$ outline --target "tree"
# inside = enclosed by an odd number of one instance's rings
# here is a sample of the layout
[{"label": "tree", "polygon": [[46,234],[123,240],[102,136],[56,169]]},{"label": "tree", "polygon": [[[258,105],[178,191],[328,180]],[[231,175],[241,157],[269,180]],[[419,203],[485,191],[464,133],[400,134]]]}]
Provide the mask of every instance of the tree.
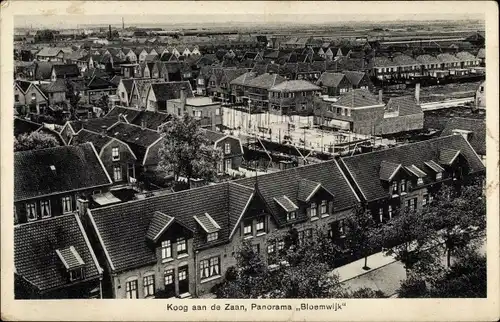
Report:
[{"label": "tree", "polygon": [[103,94],[98,101],[97,106],[100,107],[101,107],[105,114],[109,111],[109,97],[107,94]]},{"label": "tree", "polygon": [[370,288],[366,287],[364,287],[354,291],[346,292],[346,296],[344,297],[351,298],[385,298],[387,297],[382,291],[378,290],[374,290]]},{"label": "tree", "polygon": [[363,269],[368,270],[367,261],[368,256],[370,255],[374,247],[374,242],[376,239],[374,234],[375,222],[370,214],[361,207],[356,207],[353,211],[353,216],[348,217],[346,221],[346,228],[347,232],[345,239],[345,248],[350,249],[354,256],[359,255],[363,256],[365,260]]},{"label": "tree", "polygon": [[27,134],[27,133],[19,135],[18,137],[14,139],[14,151],[18,151],[35,150],[49,148],[59,146],[59,142],[52,136],[45,133],[37,132],[32,132],[31,134]]},{"label": "tree", "polygon": [[163,145],[160,151],[160,161],[159,165],[161,169],[169,173],[173,173],[175,181],[177,181],[181,175],[186,178],[188,183],[194,178],[199,178],[208,181],[212,181],[217,173],[217,165],[221,159],[222,151],[213,147],[199,127],[197,121],[186,113],[182,118],[173,117],[162,129],[162,133],[169,139],[164,141]]},{"label": "tree", "polygon": [[67,79],[66,82],[66,99],[68,100],[70,111],[73,116],[73,118],[76,118],[76,114],[75,112],[77,108],[81,98],[81,94],[80,91],[74,83]]},{"label": "tree", "polygon": [[386,248],[385,255],[393,255],[395,259],[402,262],[407,272],[412,269],[420,261],[431,255],[434,249],[429,247],[429,239],[430,229],[429,225],[417,211],[408,209],[401,211],[386,224],[379,227],[375,234],[375,238],[379,244]]},{"label": "tree", "polygon": [[444,186],[440,190],[431,206],[424,210],[422,214],[423,218],[429,223],[434,232],[431,236],[436,244],[443,244],[446,254],[446,263],[450,268],[452,253],[464,249],[472,245],[471,241],[475,239],[484,231],[486,223],[486,211],[485,198],[482,192],[482,185],[478,182],[474,182],[470,185],[464,186],[459,190],[451,186]]}]

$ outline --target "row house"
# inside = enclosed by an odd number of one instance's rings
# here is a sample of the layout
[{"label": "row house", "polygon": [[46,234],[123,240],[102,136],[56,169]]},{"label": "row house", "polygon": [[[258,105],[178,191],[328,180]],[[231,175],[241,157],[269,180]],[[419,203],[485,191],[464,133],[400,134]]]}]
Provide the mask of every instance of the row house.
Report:
[{"label": "row house", "polygon": [[485,168],[479,157],[466,139],[460,135],[450,135],[379,151],[341,158],[340,163],[353,186],[370,211],[374,219],[380,222],[384,222],[391,219],[398,210],[420,210],[432,202],[437,189],[443,184],[458,183],[478,175],[484,175]]},{"label": "row house", "polygon": [[155,131],[160,132],[163,125],[172,119],[172,115],[156,111],[149,111],[141,109],[125,107],[121,106],[114,106],[105,116],[105,118],[118,119],[126,123],[131,124],[145,128]]},{"label": "row house", "polygon": [[235,171],[238,171],[244,157],[244,152],[242,144],[240,139],[234,136],[225,134],[220,132],[204,129],[203,132],[204,136],[208,139],[208,141],[214,145],[214,148],[218,149],[223,152],[223,157],[217,166],[218,172],[219,174],[226,173],[231,174]]},{"label": "row house", "polygon": [[486,124],[484,120],[478,119],[467,118],[457,117],[453,117],[447,122],[445,127],[441,133],[441,136],[460,135],[464,137],[470,144],[474,150],[479,156],[485,165],[486,159]]},{"label": "row house", "polygon": [[265,73],[254,78],[248,82],[244,85],[245,91],[245,95],[248,99],[249,108],[260,110],[264,109],[266,111],[269,107],[269,89],[287,80],[280,75],[276,74]]},{"label": "row house", "polygon": [[86,143],[76,146],[65,146],[36,150],[22,151],[14,153],[14,170],[15,174],[14,191],[14,224],[21,224],[29,222],[48,219],[72,212],[76,209],[78,198],[88,199],[89,196],[107,191],[113,182],[98,155],[92,143]]},{"label": "row house", "polygon": [[30,222],[14,226],[14,291],[15,299],[102,299],[102,286],[103,270],[99,264],[80,219],[81,213],[86,209],[82,203],[79,210],[80,214],[74,212],[66,214],[47,220]]},{"label": "row house", "polygon": [[184,92],[186,98],[194,97],[190,82],[185,81],[179,81],[175,82],[167,82],[153,83],[149,86],[148,93],[146,96],[146,110],[153,111],[167,111],[167,100],[177,99],[181,98],[181,92],[185,91]]},{"label": "row house", "polygon": [[135,169],[135,165],[137,162],[137,158],[131,149],[128,144],[116,138],[106,135],[106,131],[96,132],[81,128],[83,129],[74,134],[68,144],[76,146],[90,141],[94,146],[102,163],[112,178],[114,186],[119,186],[128,183],[132,183],[136,180]]},{"label": "row house", "polygon": [[94,132],[101,133],[103,130],[108,128],[120,121],[124,119],[121,115],[120,117],[110,118],[108,117],[94,118],[82,120],[77,120],[67,121],[59,132],[65,142],[70,142],[71,138],[79,131],[82,129],[86,129]]},{"label": "row house", "polygon": [[87,98],[87,101],[91,104],[97,104],[102,98],[106,96],[108,97],[116,94],[117,86],[113,83],[101,77],[97,77],[93,76],[86,84],[83,93]]},{"label": "row house", "polygon": [[57,62],[63,62],[64,60],[65,51],[61,48],[57,47],[45,47],[36,53],[36,58],[38,61]]},{"label": "row house", "polygon": [[48,104],[52,106],[61,104],[66,102],[66,93],[68,89],[67,87],[66,80],[60,78],[55,81],[39,85],[40,88],[45,94],[48,99]]},{"label": "row house", "polygon": [[136,157],[136,165],[134,170],[131,166],[127,170],[127,176],[134,174],[137,178],[143,172],[151,170],[154,171],[159,163],[159,151],[163,144],[163,136],[156,131],[148,129],[148,128],[120,121],[106,129],[106,135],[119,140],[127,144]]},{"label": "row house", "polygon": [[[292,227],[298,230],[301,240],[312,238],[317,231],[322,231],[338,241],[345,235],[343,220],[351,214],[352,209],[359,201],[352,187],[340,170],[337,160],[260,176],[257,181],[253,178],[226,182],[130,202],[124,205],[89,210],[87,219],[97,255],[106,272],[104,284],[108,287],[104,297],[137,299],[158,297],[167,298],[175,297],[180,298],[199,297],[211,292],[212,288],[223,281],[227,269],[237,263],[237,253],[243,242],[249,242],[260,253],[271,267],[275,262],[276,254],[286,251],[284,236]],[[127,243],[122,242],[122,236],[127,236]]]},{"label": "row house", "polygon": [[397,77],[400,78],[408,78],[416,76],[420,76],[420,64],[418,61],[407,55],[401,54],[402,55],[397,55],[393,57],[393,62],[398,66]]},{"label": "row house", "polygon": [[57,64],[52,66],[51,75],[50,81],[54,82],[58,79],[75,79],[80,77],[81,75],[77,65],[75,64]]},{"label": "row house", "polygon": [[26,81],[16,80],[14,83],[14,106],[17,107],[26,106],[29,112],[39,114],[43,110],[48,107],[49,100],[47,96],[42,89],[41,86],[34,82],[30,82]]},{"label": "row house", "polygon": [[232,96],[231,100],[234,104],[246,106],[248,104],[247,99],[245,95],[245,88],[246,84],[256,77],[258,75],[254,72],[247,72],[237,77],[230,82],[231,92],[231,96]]},{"label": "row house", "polygon": [[135,78],[133,82],[133,86],[131,92],[131,99],[128,105],[137,108],[144,109],[146,106],[147,101],[146,101],[149,88],[153,83],[159,83],[163,82],[163,79],[159,78],[143,79],[139,79]]},{"label": "row house", "polygon": [[333,72],[326,72],[322,73],[319,79],[317,80],[316,85],[320,86],[322,90],[322,94],[330,96],[337,96],[343,93],[347,92],[352,89],[362,89],[369,90],[373,88],[373,85],[367,74],[363,72],[351,71],[345,71],[341,73]]},{"label": "row house", "polygon": [[217,100],[221,101],[223,104],[228,103],[235,103],[231,99],[231,81],[244,74],[248,71],[242,68],[238,69],[234,68],[225,68],[223,69],[217,69],[212,75],[209,79],[209,92],[212,97]]},{"label": "row house", "polygon": [[431,55],[425,54],[424,55],[420,55],[416,57],[416,60],[420,63],[421,69],[421,75],[424,76],[438,77],[439,72],[441,69],[441,62],[435,57]]},{"label": "row house", "polygon": [[314,98],[318,95],[321,90],[321,88],[305,80],[288,80],[275,85],[268,90],[269,110],[272,113],[280,115],[289,115],[306,113],[308,114],[313,111],[314,103]]},{"label": "row house", "polygon": [[206,65],[208,66],[202,66],[200,69],[196,79],[196,94],[202,96],[208,96],[209,94],[208,87],[209,89],[209,80],[211,77],[215,68],[210,65]]}]

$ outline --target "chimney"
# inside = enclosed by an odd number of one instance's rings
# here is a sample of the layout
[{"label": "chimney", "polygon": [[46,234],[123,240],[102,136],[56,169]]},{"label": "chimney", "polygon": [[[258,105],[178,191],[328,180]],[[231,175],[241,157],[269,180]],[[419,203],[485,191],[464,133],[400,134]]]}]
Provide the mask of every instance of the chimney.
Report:
[{"label": "chimney", "polygon": [[384,90],[380,89],[378,94],[378,98],[379,104],[383,104],[383,91]]},{"label": "chimney", "polygon": [[186,96],[185,87],[183,86],[180,91],[180,107],[183,112],[185,112],[186,104]]},{"label": "chimney", "polygon": [[146,121],[145,120],[141,120],[141,128],[144,129],[146,128]]},{"label": "chimney", "polygon": [[101,126],[101,130],[100,132],[101,136],[105,136],[107,128],[105,125],[103,125]]},{"label": "chimney", "polygon": [[419,105],[420,103],[420,83],[416,83],[415,88],[415,96],[416,104]]},{"label": "chimney", "polygon": [[88,207],[89,209],[89,201],[85,199],[81,198],[78,198],[77,201],[77,209],[78,213],[77,213],[79,217],[82,222],[82,224],[86,222],[85,220],[86,216],[85,217]]}]

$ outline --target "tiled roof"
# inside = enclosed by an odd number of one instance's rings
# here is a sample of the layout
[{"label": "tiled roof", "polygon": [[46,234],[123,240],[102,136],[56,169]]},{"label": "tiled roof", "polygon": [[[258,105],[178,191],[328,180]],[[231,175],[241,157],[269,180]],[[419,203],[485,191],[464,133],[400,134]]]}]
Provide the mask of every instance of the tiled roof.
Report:
[{"label": "tiled roof", "polygon": [[62,92],[66,92],[67,89],[65,80],[63,79],[57,79],[56,81],[52,82],[49,84],[44,84],[39,87],[45,92],[48,93]]},{"label": "tiled roof", "polygon": [[460,62],[460,60],[458,58],[451,54],[445,53],[441,53],[443,54],[439,54],[437,57],[438,60],[443,63],[456,62]]},{"label": "tiled roof", "polygon": [[159,211],[155,211],[152,217],[145,237],[152,241],[156,242],[160,236],[162,232],[164,232],[174,221],[174,217],[169,216]]},{"label": "tiled roof", "polygon": [[57,77],[76,77],[80,76],[80,72],[77,65],[75,64],[62,64],[60,65],[53,65],[52,67]]},{"label": "tiled roof", "polygon": [[446,165],[450,165],[453,163],[460,153],[460,150],[451,149],[445,148],[441,148],[439,152],[439,163],[442,164]]},{"label": "tiled roof", "polygon": [[247,72],[243,74],[232,80],[230,84],[235,85],[244,85],[254,78],[256,77],[256,73],[252,72]]},{"label": "tiled roof", "polygon": [[118,118],[111,118],[105,117],[107,118],[96,118],[92,119],[82,120],[69,121],[69,123],[74,131],[77,132],[81,129],[84,128],[90,130],[94,132],[98,132],[100,133],[103,129],[107,129],[108,128],[114,124],[119,121]]},{"label": "tiled roof", "polygon": [[25,93],[28,89],[31,84],[31,82],[27,81],[19,80],[15,80],[15,83],[21,88],[22,92],[24,92]]},{"label": "tiled roof", "polygon": [[406,166],[414,165],[427,173],[431,169],[424,163],[430,161],[439,161],[440,151],[444,148],[448,148],[461,151],[462,155],[466,158],[472,172],[479,172],[485,169],[481,161],[462,136],[454,135],[408,144],[397,147],[374,152],[361,154],[349,157],[345,157],[341,160],[345,165],[353,179],[365,197],[367,201],[377,200],[388,196],[388,191],[385,189],[380,180],[380,168],[383,160],[385,161]]},{"label": "tiled roof", "polygon": [[166,113],[144,110],[134,118],[126,118],[130,123],[139,126],[143,126],[143,125],[147,128],[152,130],[157,131],[159,126],[164,124],[171,119],[172,115]]},{"label": "tiled roof", "polygon": [[[66,285],[72,285],[68,281],[68,276],[61,271],[60,267],[63,266],[56,252],[57,249],[62,250],[68,250],[72,253],[70,249],[72,247],[81,259],[85,270],[85,279],[98,278],[101,269],[98,265],[90,245],[87,243],[81,223],[75,214],[70,214],[51,218],[19,225],[14,227],[14,264],[17,274],[21,276],[39,290],[43,291],[58,287],[62,287]],[[73,260],[69,263],[73,268]]]},{"label": "tiled roof", "polygon": [[[274,173],[259,176],[257,179],[258,183],[258,190],[264,199],[271,212],[275,214],[279,225],[286,225],[286,218],[280,207],[273,198],[285,195],[297,205],[302,199],[307,198],[306,194],[316,187],[315,183],[320,183],[322,188],[334,195],[334,207],[335,211],[346,209],[352,207],[357,203],[357,197],[338,166],[337,161],[332,160],[316,164],[294,168]],[[234,181],[252,188],[255,184],[255,178],[247,178]],[[299,188],[301,183],[312,182],[307,190],[302,187],[299,195]],[[302,220],[306,219],[302,213],[297,213],[297,220]]]},{"label": "tiled roof", "polygon": [[380,105],[377,98],[367,90],[363,89],[355,89],[348,92],[341,94],[339,100],[333,104],[337,106],[342,106],[354,108],[360,107]]},{"label": "tiled roof", "polygon": [[280,196],[273,198],[278,204],[280,206],[287,212],[291,212],[296,210],[299,208],[285,195],[281,196]]},{"label": "tiled roof", "polygon": [[397,55],[393,58],[393,62],[398,66],[410,66],[419,65],[419,62],[415,60],[411,57],[407,55],[401,54],[403,55]]},{"label": "tiled roof", "polygon": [[485,58],[485,48],[481,48],[481,50],[480,48],[477,54],[477,58],[481,59]]},{"label": "tiled roof", "polygon": [[28,134],[33,132],[39,129],[42,125],[28,120],[16,117],[14,119],[14,136],[16,136],[27,133]]},{"label": "tiled roof", "polygon": [[289,92],[310,91],[317,91],[321,90],[321,88],[307,81],[303,80],[289,80],[280,83],[269,89],[269,91],[282,92]]},{"label": "tiled roof", "polygon": [[445,136],[452,135],[454,130],[461,130],[470,131],[473,133],[469,134],[468,140],[471,145],[474,149],[479,155],[486,155],[486,125],[484,120],[464,118],[457,118],[451,118],[447,123],[442,133],[441,132],[441,136]]},{"label": "tiled roof", "polygon": [[317,83],[319,85],[329,87],[337,87],[345,76],[343,73],[325,72],[324,72],[318,80]]},{"label": "tiled roof", "polygon": [[396,173],[401,167],[401,164],[398,164],[383,160],[380,165],[379,177],[381,179],[379,180],[390,181]]},{"label": "tiled roof", "polygon": [[265,73],[253,79],[246,84],[247,87],[259,88],[264,89],[268,89],[286,80],[285,79],[285,78],[277,74],[273,74]]},{"label": "tiled roof", "polygon": [[210,130],[204,129],[202,129],[203,132],[205,137],[211,142],[214,143],[220,139],[226,136],[224,133]]},{"label": "tiled roof", "polygon": [[412,173],[414,175],[419,178],[423,178],[427,176],[427,174],[422,170],[415,165],[413,164],[410,166],[406,166],[405,169]]},{"label": "tiled roof", "polygon": [[422,55],[420,55],[416,57],[416,60],[422,64],[440,64],[440,62],[436,57],[426,54]]},{"label": "tiled roof", "polygon": [[122,84],[123,84],[126,91],[129,96],[130,96],[134,82],[134,79],[121,79]]},{"label": "tiled roof", "polygon": [[398,111],[400,116],[410,115],[423,113],[421,107],[416,103],[416,99],[412,96],[401,96],[399,97],[394,97],[390,98],[386,106],[386,111]]},{"label": "tiled roof", "polygon": [[319,182],[316,182],[303,178],[298,183],[297,200],[301,201],[306,202],[308,201],[312,193],[315,192],[320,184]]},{"label": "tiled roof", "polygon": [[110,80],[110,82],[116,85],[117,86],[118,86],[122,78],[122,76],[117,75],[113,76]]},{"label": "tiled roof", "polygon": [[112,127],[107,130],[107,135],[114,137],[128,144],[129,146],[136,156],[138,160],[142,162],[146,162],[145,158],[155,157],[153,161],[157,161],[159,156],[154,156],[146,155],[147,149],[154,143],[161,139],[161,135],[157,132],[149,129],[134,125],[121,122],[116,124]]},{"label": "tiled roof", "polygon": [[459,60],[464,61],[472,61],[476,60],[476,57],[468,52],[464,51],[463,51],[456,54],[455,55]]},{"label": "tiled roof", "polygon": [[129,123],[132,123],[135,118],[140,114],[143,112],[139,109],[120,106],[114,106],[105,116],[105,118],[108,118],[115,119],[117,122],[120,115],[124,116]]},{"label": "tiled roof", "polygon": [[208,213],[206,213],[199,215],[195,215],[194,218],[196,221],[206,233],[211,233],[219,231],[221,227]]},{"label": "tiled roof", "polygon": [[112,138],[104,134],[98,133],[84,129],[81,129],[77,134],[73,136],[70,142],[71,145],[77,145],[82,144],[91,141],[99,154],[101,150]]},{"label": "tiled roof", "polygon": [[36,63],[35,72],[35,79],[37,80],[41,80],[48,79],[51,77],[52,67],[55,65],[62,64],[58,62],[38,62]]},{"label": "tiled roof", "polygon": [[112,184],[111,180],[94,149],[92,143],[86,143],[78,146],[64,146],[38,150],[34,150],[18,152],[14,153],[14,197],[15,201],[23,200],[70,191],[87,189]]},{"label": "tiled roof", "polygon": [[96,77],[94,76],[86,85],[88,89],[99,89],[116,88],[117,86],[113,83],[107,80],[100,77]]},{"label": "tiled roof", "polygon": [[180,98],[180,92],[183,87],[186,92],[186,97],[194,97],[190,83],[187,81],[179,81],[177,82],[169,82],[155,83],[151,84],[151,90],[153,90],[157,101],[166,101],[172,99],[176,99]]},{"label": "tiled roof", "polygon": [[383,56],[379,56],[374,58],[374,67],[392,67],[397,66],[397,64],[389,59],[389,58]]},{"label": "tiled roof", "polygon": [[357,86],[359,86],[360,81],[361,81],[366,74],[364,72],[354,71],[345,71],[344,73],[346,77],[352,85]]},{"label": "tiled roof", "polygon": [[37,56],[49,57],[53,57],[60,53],[62,50],[61,48],[57,47],[43,47],[37,54]]},{"label": "tiled roof", "polygon": [[56,248],[56,253],[58,256],[60,260],[66,269],[73,269],[84,266],[85,264],[81,257],[76,250],[73,245],[70,246],[65,248],[57,249]]}]

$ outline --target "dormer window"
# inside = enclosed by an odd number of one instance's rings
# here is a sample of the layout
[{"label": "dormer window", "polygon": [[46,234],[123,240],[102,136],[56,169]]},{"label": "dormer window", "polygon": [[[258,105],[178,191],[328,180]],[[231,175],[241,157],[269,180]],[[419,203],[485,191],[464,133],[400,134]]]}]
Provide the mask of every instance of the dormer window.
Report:
[{"label": "dormer window", "polygon": [[112,160],[114,161],[118,161],[120,160],[119,149],[118,147],[113,147],[112,150]]},{"label": "dormer window", "polygon": [[75,281],[83,279],[83,268],[76,268],[78,269],[70,270],[70,281]]},{"label": "dormer window", "polygon": [[393,181],[392,184],[392,194],[397,194],[398,192],[398,183],[395,181]]},{"label": "dormer window", "polygon": [[425,182],[423,182],[423,178],[419,177],[417,180],[417,185],[421,185]]},{"label": "dormer window", "polygon": [[401,193],[405,193],[406,191],[406,180],[404,179],[401,180],[401,185],[400,187]]},{"label": "dormer window", "polygon": [[311,203],[309,210],[310,208],[310,217],[313,218],[317,217],[318,216],[317,211],[317,204],[313,202],[314,203]]},{"label": "dormer window", "polygon": [[327,202],[326,200],[322,200],[321,202],[320,211],[321,215],[327,214]]},{"label": "dormer window", "polygon": [[287,221],[295,220],[296,218],[296,211],[290,211],[292,212],[288,212],[287,215]]},{"label": "dormer window", "polygon": [[244,227],[243,232],[245,236],[251,236],[253,233],[252,220],[248,220],[244,221]]},{"label": "dormer window", "polygon": [[72,282],[84,279],[84,269],[85,263],[82,259],[79,254],[74,247],[75,246],[71,246],[66,248],[60,249],[56,249],[56,253],[62,265],[66,271],[68,275],[67,275],[69,282]]},{"label": "dormer window", "polygon": [[172,257],[172,245],[170,240],[165,240],[167,241],[162,241],[161,246],[162,259],[168,259]]},{"label": "dormer window", "polygon": [[437,172],[436,175],[436,180],[442,180],[442,172]]},{"label": "dormer window", "polygon": [[257,234],[261,234],[265,232],[265,218],[266,217],[262,216],[258,218],[256,224],[256,232]]},{"label": "dormer window", "polygon": [[214,241],[218,239],[218,232],[215,232],[207,234],[207,242],[209,242]]},{"label": "dormer window", "polygon": [[180,237],[178,238],[177,239],[177,254],[180,255],[186,253],[187,253],[187,243],[185,238],[184,237]]}]

